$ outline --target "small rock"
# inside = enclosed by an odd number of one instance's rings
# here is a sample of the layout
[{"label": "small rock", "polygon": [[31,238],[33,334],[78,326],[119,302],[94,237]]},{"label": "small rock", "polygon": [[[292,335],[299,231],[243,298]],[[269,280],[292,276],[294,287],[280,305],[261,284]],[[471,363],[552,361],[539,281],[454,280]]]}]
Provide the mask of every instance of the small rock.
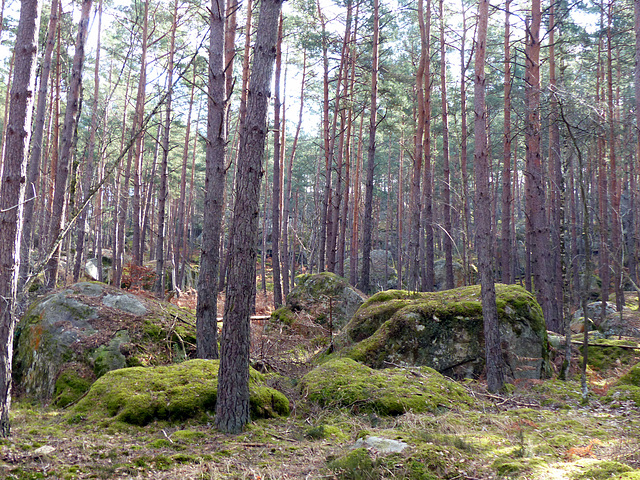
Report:
[{"label": "small rock", "polygon": [[372,449],[379,453],[383,454],[400,453],[409,446],[407,443],[401,441],[393,440],[381,437],[371,436],[362,439],[358,439],[353,448],[365,448]]},{"label": "small rock", "polygon": [[55,448],[47,445],[45,445],[38,448],[33,453],[37,456],[45,456],[50,454],[56,450]]}]

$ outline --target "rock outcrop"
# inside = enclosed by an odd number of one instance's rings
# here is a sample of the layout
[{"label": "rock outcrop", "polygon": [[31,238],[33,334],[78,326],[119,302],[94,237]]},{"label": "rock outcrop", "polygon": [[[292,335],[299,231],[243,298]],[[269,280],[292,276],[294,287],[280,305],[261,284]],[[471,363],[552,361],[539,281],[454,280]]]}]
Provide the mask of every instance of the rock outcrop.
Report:
[{"label": "rock outcrop", "polygon": [[[485,359],[482,310],[479,285],[433,293],[415,293],[397,290],[381,292],[371,297],[358,311],[336,340],[335,344],[339,354],[354,359],[374,368],[383,368],[392,365],[406,365],[429,366],[444,374],[458,378],[479,376],[484,371]],[[547,335],[541,308],[531,294],[519,286],[497,284],[496,295],[503,354],[507,369],[506,376],[516,379],[539,379],[549,372]]]},{"label": "rock outcrop", "polygon": [[314,322],[328,328],[330,324],[332,329],[336,331],[343,327],[351,318],[366,299],[366,295],[353,287],[343,278],[328,272],[316,274],[304,274],[297,277],[298,284],[288,295],[286,299],[286,306],[273,313],[273,317],[287,323],[292,323],[291,315],[302,312],[309,315]]},{"label": "rock outcrop", "polygon": [[16,327],[13,377],[17,393],[47,403],[52,401],[62,407],[78,399],[95,380],[109,371],[131,366],[161,365],[193,356],[195,343],[195,320],[189,312],[169,304],[137,296],[100,283],[82,282],[40,298],[31,305]]}]

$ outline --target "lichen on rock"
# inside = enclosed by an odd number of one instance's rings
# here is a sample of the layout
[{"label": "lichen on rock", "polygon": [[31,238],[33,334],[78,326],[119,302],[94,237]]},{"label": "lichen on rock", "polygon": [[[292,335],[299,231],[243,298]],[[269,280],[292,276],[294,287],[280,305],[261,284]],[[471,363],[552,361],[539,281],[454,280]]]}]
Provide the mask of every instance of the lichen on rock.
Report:
[{"label": "lichen on rock", "polygon": [[[456,377],[476,377],[483,372],[485,355],[480,285],[438,292],[418,293],[399,290],[394,290],[378,293],[365,302],[334,342],[341,356],[347,356],[374,368],[383,368],[391,364],[422,365],[431,367],[442,373]],[[541,309],[532,294],[518,286],[497,284],[496,289],[496,299],[504,360],[508,369],[507,376],[516,379],[539,379],[549,373],[547,334]]]},{"label": "lichen on rock", "polygon": [[[15,334],[13,379],[17,394],[46,403],[51,401],[62,407],[78,398],[77,385],[92,382],[108,371],[134,365],[160,365],[187,358],[195,352],[195,320],[190,312],[167,303],[136,296],[98,282],[82,282],[44,296],[35,300],[17,325]],[[152,330],[156,332],[154,336],[146,334]],[[74,376],[79,381],[69,381]]]}]

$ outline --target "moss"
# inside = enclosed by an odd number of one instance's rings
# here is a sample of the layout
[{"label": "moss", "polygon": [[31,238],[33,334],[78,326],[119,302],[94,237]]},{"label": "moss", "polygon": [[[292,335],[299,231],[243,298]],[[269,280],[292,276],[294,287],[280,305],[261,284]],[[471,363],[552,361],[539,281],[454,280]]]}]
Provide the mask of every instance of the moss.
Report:
[{"label": "moss", "polygon": [[349,436],[340,429],[333,425],[319,424],[319,425],[307,428],[305,431],[305,437],[313,440],[326,439],[332,439],[340,441],[345,441],[349,439]]},{"label": "moss", "polygon": [[53,404],[59,407],[66,407],[80,399],[90,388],[92,381],[91,379],[84,378],[73,370],[69,369],[62,372],[58,377],[55,384],[55,391],[53,399]]},{"label": "moss", "polygon": [[178,430],[171,435],[171,439],[175,442],[184,443],[197,443],[206,438],[207,435],[204,432],[192,430]]},{"label": "moss", "polygon": [[152,448],[166,448],[171,447],[172,443],[168,440],[164,438],[160,438],[149,442],[148,446]]},{"label": "moss", "polygon": [[158,341],[162,340],[166,337],[166,333],[164,331],[161,326],[160,326],[148,319],[146,319],[143,324],[143,332],[145,336],[154,341]]},{"label": "moss", "polygon": [[[590,366],[599,371],[605,371],[617,365],[625,365],[630,363],[631,359],[639,353],[631,349],[619,348],[622,346],[631,346],[638,347],[637,343],[624,340],[606,339],[596,339],[589,343],[595,343],[602,346],[592,346],[588,347],[588,362]],[[640,383],[640,372],[637,379]],[[583,350],[581,346],[580,350],[581,354]]]},{"label": "moss", "polygon": [[[430,366],[448,375],[458,376],[481,375],[484,366],[483,327],[482,309],[479,285],[438,292],[419,293],[397,290],[377,293],[365,302],[334,341],[341,356],[347,356],[375,368],[385,368],[387,361]],[[512,285],[496,285],[496,298],[501,325],[515,343],[509,365],[514,372],[525,378],[547,373],[549,369],[546,330],[541,309],[532,295],[521,287]],[[518,343],[518,338],[523,335],[524,339]]]},{"label": "moss", "polygon": [[618,380],[617,385],[630,385],[640,387],[640,362],[633,367],[624,375]]},{"label": "moss", "polygon": [[635,386],[631,385],[626,385],[622,384],[622,385],[615,386],[609,390],[603,400],[604,402],[609,403],[616,401],[633,401],[636,405],[636,406],[640,407],[640,387]]},{"label": "moss", "polygon": [[428,367],[412,370],[394,368],[380,371],[374,370],[351,359],[345,358],[332,360],[316,368],[302,379],[301,386],[308,399],[324,406],[339,406],[367,412],[374,412],[381,415],[397,415],[407,412],[436,412],[446,408],[467,408],[472,401],[461,387]]},{"label": "moss", "polygon": [[624,473],[634,471],[630,466],[613,461],[601,461],[581,472],[572,476],[571,478],[577,480],[605,480]]},{"label": "moss", "polygon": [[[207,413],[215,411],[217,384],[218,361],[193,360],[174,365],[161,367],[137,367],[110,371],[94,383],[89,392],[68,414],[69,421],[85,414],[87,419],[104,419],[110,422],[121,422],[137,425],[145,425],[155,420],[180,421],[192,418],[198,419]],[[264,385],[264,377],[255,371],[251,371],[250,388],[250,402],[251,414],[256,417],[287,415],[289,411],[288,401],[283,394]]]},{"label": "moss", "polygon": [[292,326],[295,321],[295,317],[292,311],[287,307],[282,307],[271,313],[271,319],[278,321],[288,326]]},{"label": "moss", "polygon": [[365,448],[358,448],[340,457],[333,459],[328,462],[328,466],[341,480],[371,480],[380,478],[380,474],[376,469],[373,461],[368,452]]},{"label": "moss", "polygon": [[499,458],[492,463],[492,468],[495,469],[499,477],[508,478],[515,478],[520,474],[530,472],[537,467],[545,464],[545,461],[539,458],[528,458],[515,460],[510,458]]}]

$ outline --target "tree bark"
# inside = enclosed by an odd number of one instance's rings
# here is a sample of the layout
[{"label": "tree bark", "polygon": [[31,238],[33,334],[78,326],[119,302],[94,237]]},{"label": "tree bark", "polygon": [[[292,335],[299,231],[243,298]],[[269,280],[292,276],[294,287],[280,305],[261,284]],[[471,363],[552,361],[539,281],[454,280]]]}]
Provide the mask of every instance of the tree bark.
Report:
[{"label": "tree bark", "polygon": [[72,150],[76,126],[80,110],[82,75],[85,53],[85,44],[88,31],[89,16],[93,0],[83,0],[76,42],[76,49],[74,55],[68,96],[63,127],[62,138],[56,173],[55,188],[49,234],[50,246],[49,250],[53,253],[47,263],[46,276],[47,287],[51,289],[55,288],[57,281],[61,238],[58,238],[63,230],[65,219],[65,202],[67,197],[66,186],[71,158],[73,154]]},{"label": "tree bark", "polygon": [[281,121],[280,114],[282,107],[280,96],[280,84],[282,60],[282,35],[283,19],[281,14],[278,26],[278,33],[276,45],[275,73],[274,112],[274,145],[273,168],[272,197],[272,257],[274,304],[275,308],[279,308],[283,303],[281,271],[280,245],[282,196],[281,173],[282,169],[281,142],[281,130],[284,129],[284,122]]},{"label": "tree bark", "polygon": [[174,58],[175,50],[175,39],[177,23],[177,12],[178,0],[175,0],[173,11],[174,18],[171,31],[170,41],[168,54],[167,73],[167,94],[165,106],[165,119],[164,126],[162,130],[162,159],[160,169],[160,179],[157,202],[158,202],[158,217],[156,253],[156,280],[154,288],[156,295],[159,299],[164,299],[165,288],[165,254],[164,250],[166,230],[165,222],[166,212],[166,202],[168,195],[168,164],[169,146],[172,111]]},{"label": "tree bark", "polygon": [[475,140],[475,148],[474,155],[476,192],[475,196],[476,216],[476,245],[478,256],[478,266],[480,275],[487,375],[487,385],[490,392],[500,391],[504,386],[503,367],[500,334],[498,327],[498,321],[492,259],[493,259],[490,208],[491,201],[489,186],[489,164],[486,125],[485,93],[486,89],[485,66],[489,0],[480,0],[479,4],[475,62],[474,108],[475,116],[474,128]]},{"label": "tree bark", "polygon": [[[84,167],[82,183],[82,189],[84,197],[83,203],[88,203],[91,185],[94,173],[96,136],[98,128],[98,107],[100,77],[99,73],[101,41],[100,40],[102,20],[102,0],[100,0],[98,8],[98,35],[94,68],[94,90],[89,143],[87,147],[87,156]],[[74,283],[78,281],[82,267],[85,239],[89,232],[88,215],[88,206],[85,206],[80,213],[77,221],[78,229],[78,234],[76,242],[76,256],[73,274]]]},{"label": "tree bark", "polygon": [[265,144],[267,133],[267,109],[276,50],[277,27],[282,5],[282,0],[262,0],[260,9],[247,107],[247,117],[240,134],[237,191],[232,222],[232,235],[230,247],[231,260],[228,277],[222,337],[215,424],[221,432],[238,433],[249,420],[249,371],[250,317],[254,304],[256,269],[256,239],[259,197]]},{"label": "tree bark", "polygon": [[362,268],[360,282],[360,287],[363,292],[368,293],[371,291],[370,277],[370,268],[372,244],[373,220],[373,195],[375,164],[377,117],[378,68],[379,59],[378,55],[379,33],[379,0],[374,0],[373,27],[373,40],[371,86],[370,114],[368,151],[367,164],[367,174],[365,186],[365,200],[363,218]]},{"label": "tree bark", "polygon": [[562,334],[563,329],[557,314],[558,310],[555,301],[555,293],[552,282],[554,275],[551,262],[550,240],[545,201],[544,174],[540,149],[540,40],[539,36],[541,19],[540,0],[532,0],[531,23],[527,31],[525,75],[526,105],[526,123],[525,127],[526,143],[526,168],[529,180],[529,188],[527,194],[527,203],[529,210],[529,220],[531,236],[531,254],[532,270],[537,298],[542,308],[547,328]]},{"label": "tree bark", "polygon": [[226,119],[227,97],[223,55],[224,37],[224,0],[212,0],[210,24],[211,28],[209,54],[208,113],[206,155],[205,192],[202,250],[201,254],[196,315],[197,340],[197,354],[199,358],[218,358],[217,333],[217,313],[218,273],[220,262],[220,253],[221,229],[224,204],[224,184],[226,175],[225,166],[227,136]]},{"label": "tree bark", "polygon": [[20,263],[20,245],[26,181],[26,162],[31,124],[32,104],[35,92],[35,71],[41,8],[41,3],[37,0],[22,0],[18,27],[15,42],[15,64],[10,94],[10,104],[3,160],[0,171],[0,344],[3,348],[0,352],[0,436],[7,437],[10,433],[10,423],[9,412],[11,404],[12,368],[14,328],[16,323],[15,310],[18,292],[17,288]]},{"label": "tree bark", "polygon": [[418,0],[417,10],[420,35],[421,52],[416,77],[417,114],[413,164],[411,182],[410,204],[411,232],[409,238],[409,265],[408,288],[412,290],[418,290],[420,284],[419,280],[420,274],[420,244],[421,230],[420,226],[421,210],[421,180],[424,155],[423,150],[423,143],[425,124],[425,79],[429,74],[427,69],[429,50],[430,16],[430,0],[427,0],[427,19],[425,23],[424,0]]},{"label": "tree bark", "polygon": [[512,199],[511,176],[511,60],[510,50],[511,48],[510,41],[510,8],[511,0],[506,0],[505,5],[504,61],[504,103],[503,146],[502,191],[502,210],[500,266],[502,283],[509,284],[513,282],[511,274],[512,270],[511,253],[511,207]]},{"label": "tree bark", "polygon": [[33,215],[39,175],[43,144],[45,122],[46,118],[47,95],[52,61],[52,57],[58,25],[58,0],[52,0],[51,11],[49,19],[46,45],[41,67],[38,94],[38,98],[32,136],[32,146],[28,164],[27,198],[34,196],[34,200],[26,202],[24,206],[23,225],[21,244],[21,258],[18,290],[21,290],[26,281],[30,266],[30,251],[33,229]]},{"label": "tree bark", "polygon": [[445,275],[445,283],[447,289],[454,289],[453,263],[452,253],[453,243],[452,238],[451,207],[449,147],[449,136],[446,69],[446,50],[444,30],[444,1],[440,0],[440,63],[442,119],[443,171],[443,215],[444,231]]}]

